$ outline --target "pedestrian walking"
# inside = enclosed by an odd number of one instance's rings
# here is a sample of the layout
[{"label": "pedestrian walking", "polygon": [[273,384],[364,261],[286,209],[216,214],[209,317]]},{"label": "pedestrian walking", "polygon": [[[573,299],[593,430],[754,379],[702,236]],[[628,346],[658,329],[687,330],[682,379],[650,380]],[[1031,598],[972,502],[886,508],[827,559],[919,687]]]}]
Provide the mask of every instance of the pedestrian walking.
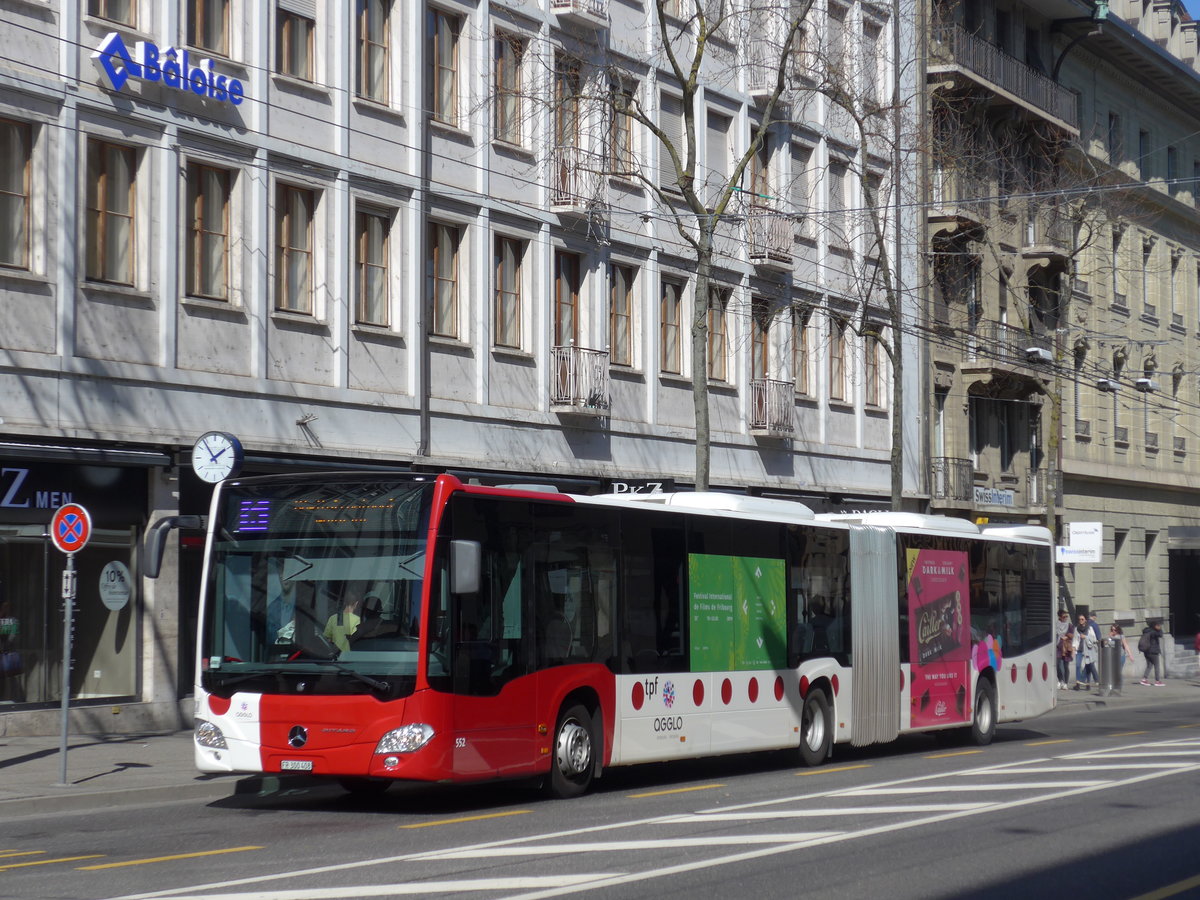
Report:
[{"label": "pedestrian walking", "polygon": [[1154,686],[1166,686],[1162,679],[1161,662],[1162,639],[1161,622],[1156,621],[1148,625],[1143,631],[1137,647],[1145,655],[1145,668],[1143,677],[1139,684],[1146,685],[1152,684],[1149,680],[1152,670],[1154,675]]},{"label": "pedestrian walking", "polygon": [[1068,613],[1060,609],[1056,626],[1056,665],[1059,689],[1067,689],[1070,684],[1070,664],[1074,656],[1074,646],[1073,635]]},{"label": "pedestrian walking", "polygon": [[1085,617],[1081,615],[1079,625],[1076,630],[1075,641],[1075,648],[1077,663],[1077,682],[1074,689],[1080,689],[1081,683],[1084,689],[1090,690],[1092,683],[1099,685],[1099,678],[1096,666],[1098,655],[1099,643],[1093,630],[1087,622]]}]

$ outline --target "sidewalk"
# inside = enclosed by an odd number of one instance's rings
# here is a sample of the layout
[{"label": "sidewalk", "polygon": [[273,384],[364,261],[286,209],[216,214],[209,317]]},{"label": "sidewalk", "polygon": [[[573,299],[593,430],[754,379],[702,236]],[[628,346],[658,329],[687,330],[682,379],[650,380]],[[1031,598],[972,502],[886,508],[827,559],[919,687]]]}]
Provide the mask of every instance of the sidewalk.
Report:
[{"label": "sidewalk", "polygon": [[[68,745],[66,786],[58,784],[61,772],[60,737],[0,737],[0,818],[36,812],[73,811],[183,799],[210,802],[239,793],[278,790],[280,778],[273,776],[203,776],[193,768],[192,735],[191,731],[145,735],[70,735]],[[1164,687],[1142,686],[1135,681],[1124,685],[1121,693],[1101,697],[1099,691],[1058,691],[1058,706],[1041,721],[1058,716],[1114,709],[1200,701],[1200,677],[1169,679]]]}]

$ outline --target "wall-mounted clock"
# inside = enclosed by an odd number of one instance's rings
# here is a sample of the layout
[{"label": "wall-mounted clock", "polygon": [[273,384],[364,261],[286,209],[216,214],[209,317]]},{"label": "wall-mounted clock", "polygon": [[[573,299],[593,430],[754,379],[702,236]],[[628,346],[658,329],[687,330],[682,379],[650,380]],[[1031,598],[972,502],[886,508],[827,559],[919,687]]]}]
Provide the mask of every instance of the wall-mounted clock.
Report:
[{"label": "wall-mounted clock", "polygon": [[244,452],[239,440],[233,435],[225,432],[213,431],[203,435],[196,441],[192,453],[192,467],[197,476],[206,482],[215,484],[240,472],[244,459]]}]

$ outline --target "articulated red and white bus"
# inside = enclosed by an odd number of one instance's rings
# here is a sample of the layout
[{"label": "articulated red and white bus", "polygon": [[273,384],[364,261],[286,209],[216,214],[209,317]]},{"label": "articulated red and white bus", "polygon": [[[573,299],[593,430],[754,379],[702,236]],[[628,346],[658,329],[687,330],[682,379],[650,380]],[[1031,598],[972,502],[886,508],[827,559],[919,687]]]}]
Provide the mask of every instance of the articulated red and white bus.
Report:
[{"label": "articulated red and white bus", "polygon": [[997,723],[1030,718],[1052,709],[1056,696],[1052,634],[1055,599],[1049,531],[1035,526],[977,526],[967,521],[910,514],[816,515],[799,503],[709,492],[583,497],[526,487],[484,487],[447,475],[356,474],[243,478],[222,483],[214,493],[206,552],[196,682],[195,762],[204,772],[302,772],[338,779],[351,790],[371,790],[401,780],[462,782],[507,777],[541,777],[554,796],[578,795],[609,766],[792,747],[809,766],[827,759],[835,743],[872,744],[914,731],[957,730],[980,744],[990,742]]}]

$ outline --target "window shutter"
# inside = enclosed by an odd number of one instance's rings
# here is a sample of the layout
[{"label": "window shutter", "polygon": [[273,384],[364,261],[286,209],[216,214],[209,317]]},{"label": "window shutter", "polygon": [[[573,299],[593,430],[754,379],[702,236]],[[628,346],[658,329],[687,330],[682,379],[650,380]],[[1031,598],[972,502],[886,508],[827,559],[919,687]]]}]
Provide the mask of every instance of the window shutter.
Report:
[{"label": "window shutter", "polygon": [[317,17],[317,4],[316,0],[278,0],[278,8],[283,11],[290,12],[309,19],[315,21]]},{"label": "window shutter", "polygon": [[[685,151],[684,143],[682,103],[681,99],[662,93],[659,125],[670,143],[682,158]],[[659,174],[660,186],[667,188],[677,186],[677,174],[669,153],[665,147],[659,146]]]}]

